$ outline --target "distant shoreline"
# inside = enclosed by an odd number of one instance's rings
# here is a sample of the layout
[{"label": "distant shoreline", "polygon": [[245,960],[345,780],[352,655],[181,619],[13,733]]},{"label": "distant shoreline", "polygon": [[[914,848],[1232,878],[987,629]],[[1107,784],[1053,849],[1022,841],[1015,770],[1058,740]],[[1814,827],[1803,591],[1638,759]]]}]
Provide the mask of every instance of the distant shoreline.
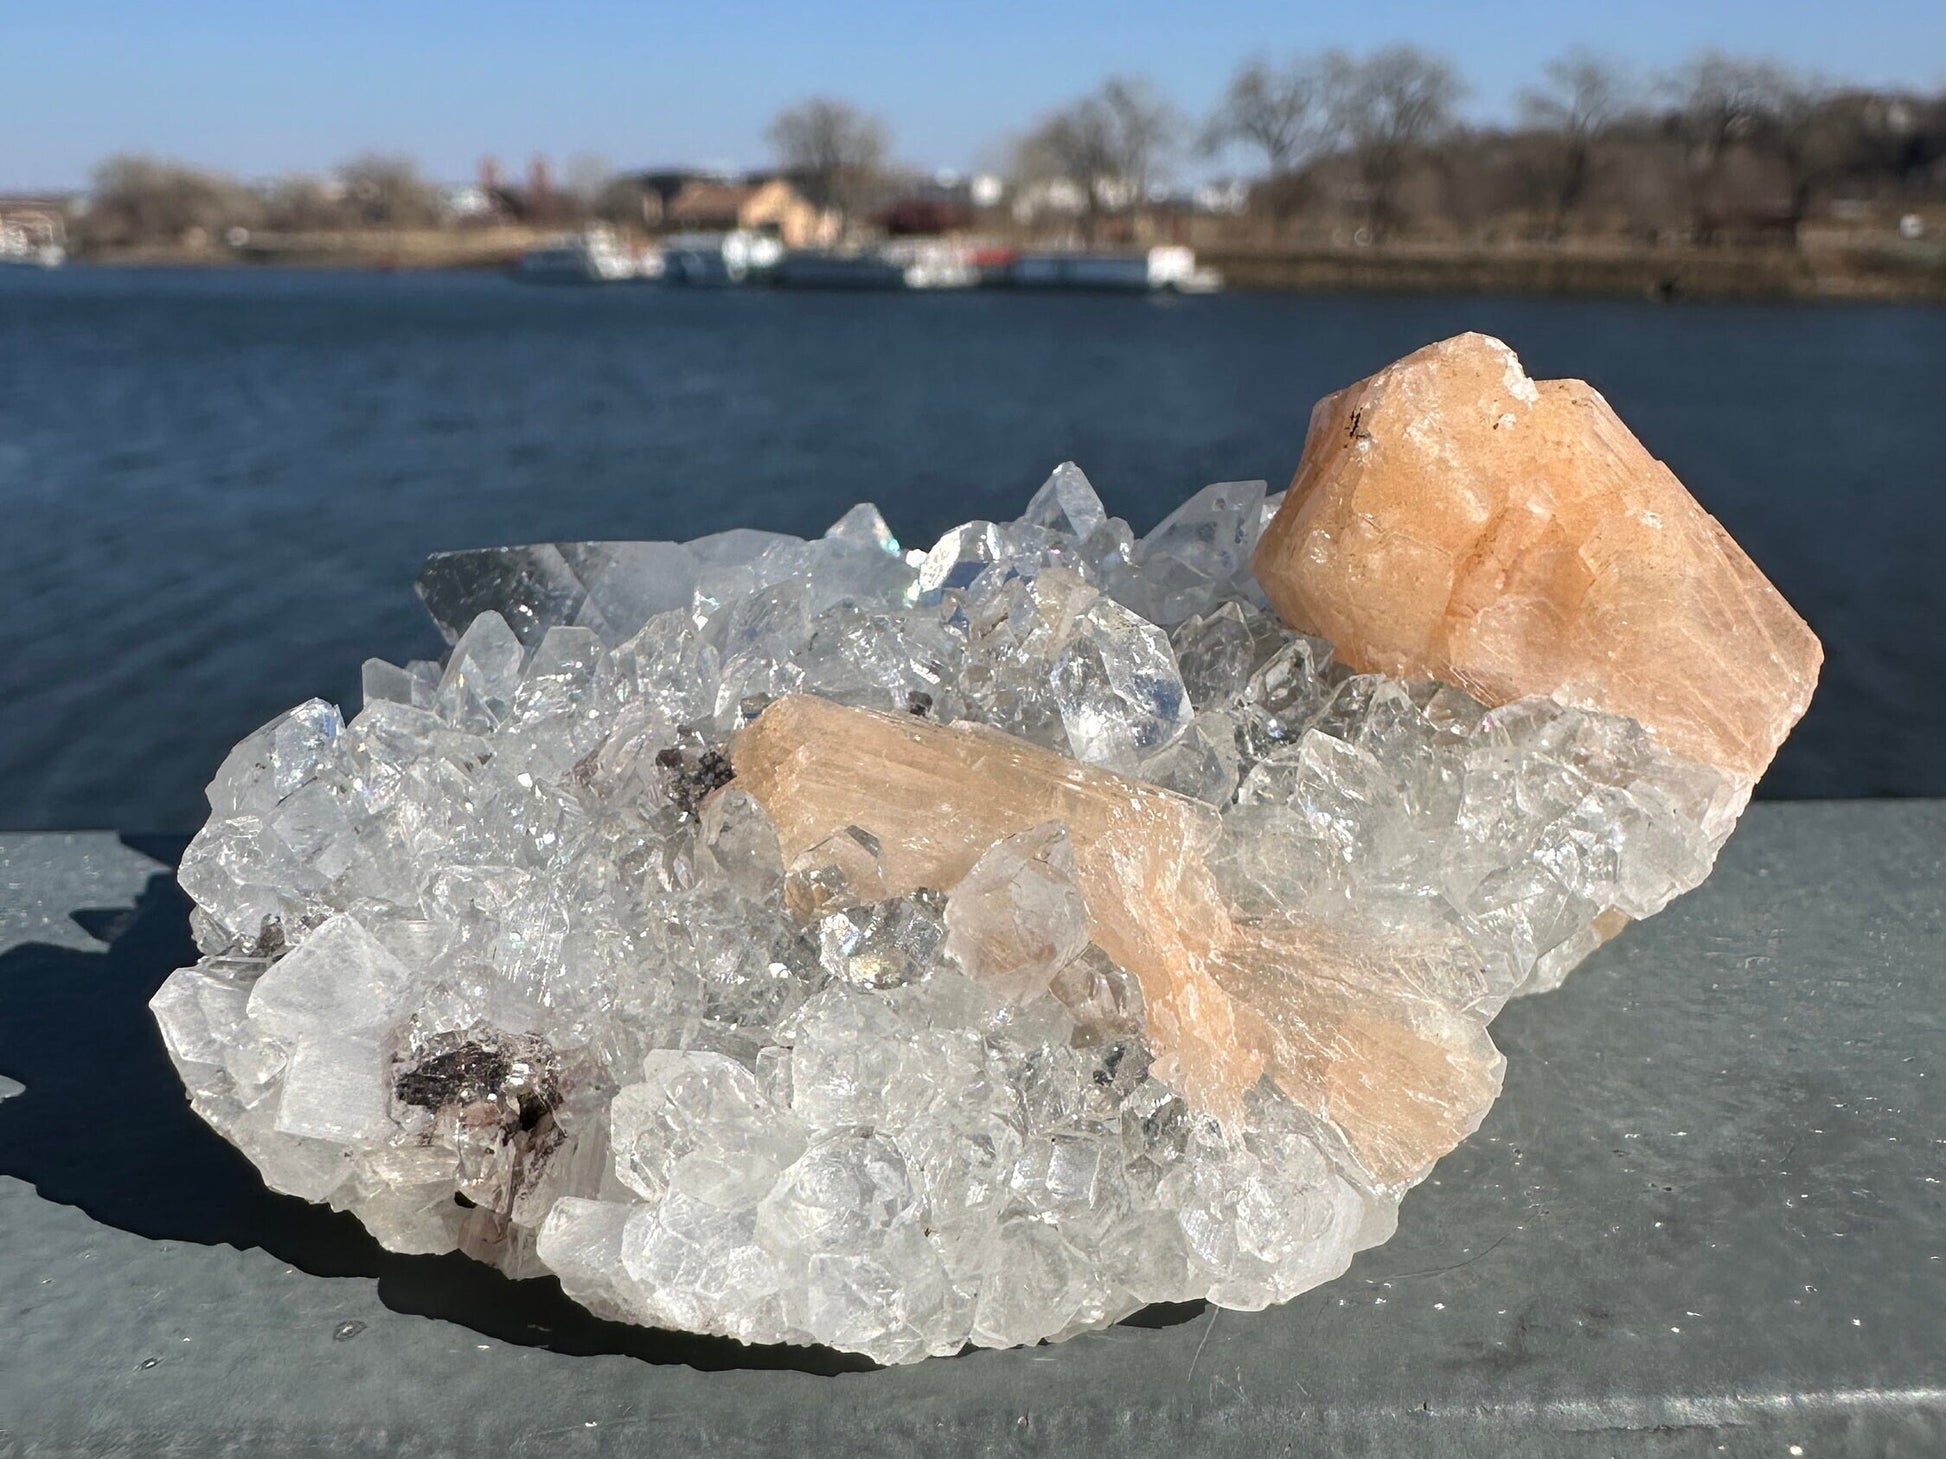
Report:
[{"label": "distant shoreline", "polygon": [[1660,301],[1707,300],[1884,301],[1946,303],[1946,246],[1927,249],[1859,246],[1809,250],[1774,247],[1682,248],[1524,245],[1493,247],[1411,244],[1382,248],[1207,249],[1198,258],[1223,273],[1230,287],[1244,289],[1643,298]]},{"label": "distant shoreline", "polygon": [[[1899,246],[1842,244],[1800,249],[1781,247],[1655,247],[1590,243],[1489,245],[1403,243],[1363,248],[1321,245],[1198,247],[1198,260],[1220,271],[1231,289],[1249,291],[1495,294],[1666,300],[1753,300],[1946,302],[1946,244]],[[535,229],[501,228],[472,231],[385,232],[260,236],[239,247],[155,246],[81,254],[76,261],[111,266],[245,267],[267,265],[409,271],[507,268],[546,235]]]}]

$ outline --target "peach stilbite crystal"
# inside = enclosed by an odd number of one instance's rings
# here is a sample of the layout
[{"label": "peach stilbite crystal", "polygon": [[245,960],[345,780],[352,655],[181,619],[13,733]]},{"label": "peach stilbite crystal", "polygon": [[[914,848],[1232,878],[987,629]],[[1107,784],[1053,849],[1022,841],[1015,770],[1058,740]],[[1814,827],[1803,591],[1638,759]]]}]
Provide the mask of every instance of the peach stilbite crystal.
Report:
[{"label": "peach stilbite crystal", "polygon": [[1207,806],[979,725],[943,725],[792,695],[770,705],[733,743],[734,785],[755,798],[775,827],[786,866],[856,826],[878,843],[874,897],[955,887],[993,843],[1052,821],[1065,824],[1092,940],[1139,981],[1158,1072],[1200,1108],[1228,1120],[1264,1071],[1293,1099],[1343,1136],[1351,1152],[1382,1186],[1410,1182],[1474,1128],[1499,1088],[1500,1060],[1478,1019],[1455,1014],[1435,999],[1412,996],[1408,946],[1354,956],[1316,928],[1241,925],[1218,890],[1206,861],[1222,830],[1217,813]]},{"label": "peach stilbite crystal", "polygon": [[1530,380],[1505,343],[1467,333],[1426,347],[1317,404],[1295,480],[1252,561],[1263,590],[1287,623],[1330,640],[1338,657],[1364,671],[1436,677],[1492,705],[1536,694],[1635,719],[1678,755],[1723,767],[1754,784],[1809,703],[1823,655],[1817,638],[1726,532],[1637,440],[1596,390],[1578,380]]}]

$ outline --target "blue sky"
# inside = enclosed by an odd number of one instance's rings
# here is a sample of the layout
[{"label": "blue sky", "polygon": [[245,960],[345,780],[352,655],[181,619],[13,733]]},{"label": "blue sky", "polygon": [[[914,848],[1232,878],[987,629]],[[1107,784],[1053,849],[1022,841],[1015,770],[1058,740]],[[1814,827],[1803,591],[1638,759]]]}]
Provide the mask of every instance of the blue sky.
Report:
[{"label": "blue sky", "polygon": [[225,0],[0,0],[0,188],[79,184],[104,153],[143,149],[252,176],[286,169],[321,170],[365,148],[409,151],[439,177],[470,177],[483,153],[519,168],[532,155],[596,154],[622,166],[693,160],[753,166],[764,161],[763,124],[779,105],[818,90],[848,96],[889,119],[901,158],[929,166],[971,166],[994,154],[1007,133],[1112,71],[1147,73],[1190,110],[1206,109],[1243,55],[1341,46],[1360,51],[1404,39],[1447,53],[1468,76],[1472,115],[1498,118],[1549,57],[1588,45],[1649,71],[1670,67],[1705,46],[1771,56],[1850,81],[1946,88],[1946,4],[1930,0],[1613,0],[1606,4],[1341,0],[1329,5],[1128,0],[1057,4],[996,0],[967,4],[750,0],[682,5],[593,0],[339,0],[331,5]]}]

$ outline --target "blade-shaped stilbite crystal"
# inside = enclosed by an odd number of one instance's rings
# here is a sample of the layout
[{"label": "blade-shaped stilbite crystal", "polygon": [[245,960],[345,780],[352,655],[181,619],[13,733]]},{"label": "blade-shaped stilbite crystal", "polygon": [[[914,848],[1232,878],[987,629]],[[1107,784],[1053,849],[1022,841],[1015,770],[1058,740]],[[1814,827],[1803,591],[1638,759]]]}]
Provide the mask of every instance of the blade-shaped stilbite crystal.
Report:
[{"label": "blade-shaped stilbite crystal", "polygon": [[1266,1072],[1291,1098],[1338,1130],[1380,1185],[1409,1182],[1475,1126],[1498,1089],[1499,1059],[1479,1024],[1411,994],[1409,946],[1358,959],[1331,941],[1291,926],[1242,927],[1218,890],[1206,861],[1220,833],[1220,819],[1208,808],[1141,782],[1089,767],[979,726],[939,726],[802,697],[779,700],[738,737],[733,752],[738,787],[761,804],[775,825],[786,861],[852,826],[876,837],[888,894],[960,886],[994,845],[1051,822],[1065,827],[1093,941],[1140,980],[1158,1077],[1187,1094],[1194,1107],[1234,1121],[1255,1081]]}]

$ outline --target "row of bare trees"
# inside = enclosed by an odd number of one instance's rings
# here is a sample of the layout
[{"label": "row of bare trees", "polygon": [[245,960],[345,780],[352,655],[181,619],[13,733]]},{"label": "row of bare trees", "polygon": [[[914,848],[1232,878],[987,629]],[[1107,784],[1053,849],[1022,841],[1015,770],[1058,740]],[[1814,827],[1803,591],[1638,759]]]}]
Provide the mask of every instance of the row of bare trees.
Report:
[{"label": "row of bare trees", "polygon": [[[1642,237],[1674,234],[1708,242],[1742,224],[1794,239],[1819,195],[1840,190],[1946,201],[1946,98],[1892,97],[1834,85],[1772,62],[1708,52],[1669,76],[1647,79],[1595,54],[1574,51],[1548,64],[1539,83],[1520,94],[1516,126],[1468,127],[1460,110],[1469,88],[1450,61],[1415,47],[1397,44],[1362,56],[1334,50],[1277,61],[1255,57],[1239,67],[1211,115],[1195,122],[1144,77],[1117,76],[1039,119],[1007,148],[1007,171],[1016,195],[1075,216],[1084,237],[1093,240],[1110,217],[1140,215],[1183,161],[1196,157],[1206,169],[1248,158],[1250,211],[1277,232],[1304,213],[1346,215],[1366,241],[1380,241],[1419,226],[1466,232],[1513,218],[1527,235],[1554,238],[1604,225]],[[887,188],[890,139],[884,122],[842,101],[823,97],[780,114],[768,133],[779,160],[820,204],[854,214]]]},{"label": "row of bare trees", "polygon": [[[1338,50],[1241,64],[1210,116],[1193,120],[1145,78],[1118,76],[1038,119],[1005,148],[1018,218],[1045,210],[1071,218],[1091,241],[1111,219],[1126,232],[1191,159],[1204,172],[1242,166],[1249,174],[1247,226],[1274,234],[1346,222],[1364,242],[1415,231],[1556,237],[1605,229],[1709,241],[1754,221],[1791,238],[1819,200],[1840,194],[1946,201],[1946,97],[1895,97],[1833,86],[1770,62],[1707,53],[1669,77],[1647,80],[1593,54],[1560,57],[1520,99],[1517,126],[1468,127],[1459,110],[1469,88],[1449,60],[1403,44],[1359,56]],[[258,228],[280,231],[425,226],[443,217],[443,195],[404,158],[367,154],[323,179],[287,178],[250,188],[220,175],[147,157],[113,157],[97,171],[85,233],[110,246]],[[895,169],[885,121],[838,98],[816,97],[778,112],[766,132],[776,161],[813,203],[855,221],[896,194],[913,174]],[[532,215],[557,222],[593,217],[640,220],[640,193],[596,159],[578,159]],[[492,200],[503,211],[536,202],[532,187]]]},{"label": "row of bare trees", "polygon": [[1667,78],[1641,78],[1592,53],[1571,53],[1547,65],[1542,82],[1521,94],[1517,127],[1467,127],[1459,111],[1468,89],[1450,61],[1401,44],[1360,57],[1336,50],[1284,59],[1252,58],[1237,70],[1213,113],[1199,126],[1140,78],[1117,77],[1040,121],[1013,148],[1013,172],[1025,184],[1063,182],[1076,197],[1088,233],[1105,212],[1134,206],[1182,158],[1251,159],[1251,208],[1278,227],[1308,209],[1347,204],[1369,240],[1396,235],[1413,222],[1402,202],[1409,183],[1430,182],[1455,217],[1477,222],[1482,212],[1524,213],[1545,237],[1575,231],[1598,190],[1611,194],[1608,212],[1646,232],[1671,224],[1706,242],[1740,217],[1794,235],[1821,191],[1897,192],[1909,198],[1946,197],[1946,98],[1891,97],[1831,84],[1771,62],[1708,52]]},{"label": "row of bare trees", "polygon": [[[137,153],[110,157],[94,170],[87,212],[78,230],[86,241],[110,247],[224,237],[237,229],[279,232],[431,227],[454,216],[451,199],[405,156],[362,154],[322,177],[285,175],[250,186],[222,173]],[[889,132],[883,122],[836,98],[813,98],[777,113],[766,133],[781,168],[791,174],[811,203],[846,214],[864,210],[891,178]],[[640,221],[640,192],[600,158],[572,158],[557,182],[542,168],[524,182],[494,187],[473,203],[495,215],[560,224],[593,220]]]},{"label": "row of bare trees", "polygon": [[434,224],[441,216],[441,195],[408,158],[372,153],[352,159],[327,178],[283,177],[253,188],[222,174],[166,160],[131,154],[111,157],[96,168],[82,231],[87,241],[111,246],[220,237],[236,228],[302,232],[357,228],[416,227]]},{"label": "row of bare trees", "polygon": [[1239,144],[1262,153],[1268,168],[1269,200],[1274,210],[1287,208],[1292,192],[1287,183],[1305,167],[1327,153],[1342,152],[1355,163],[1376,233],[1388,233],[1397,225],[1397,188],[1416,152],[1453,132],[1465,87],[1451,64],[1409,46],[1394,46],[1361,60],[1339,50],[1291,61],[1280,67],[1259,59],[1244,64],[1203,130],[1200,148],[1214,154]]}]

